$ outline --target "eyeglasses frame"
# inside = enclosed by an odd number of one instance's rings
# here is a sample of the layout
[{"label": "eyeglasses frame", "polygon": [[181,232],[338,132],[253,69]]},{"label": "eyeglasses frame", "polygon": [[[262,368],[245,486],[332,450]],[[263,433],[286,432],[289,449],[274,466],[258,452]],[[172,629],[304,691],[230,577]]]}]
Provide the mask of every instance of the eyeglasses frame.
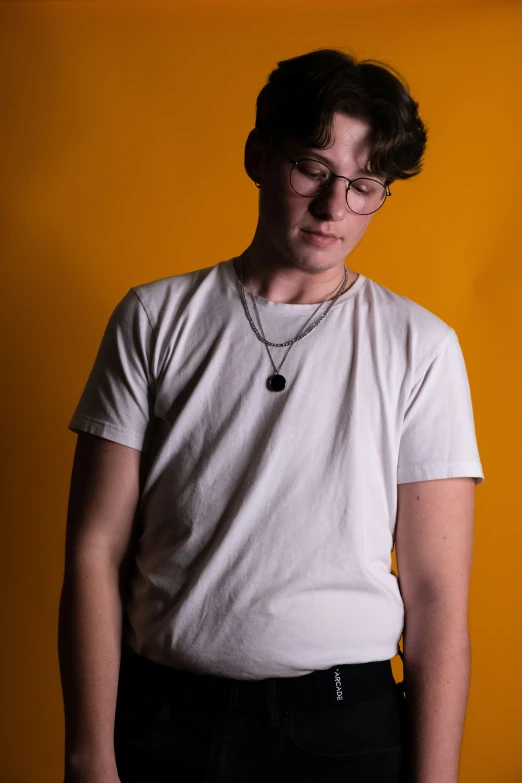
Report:
[{"label": "eyeglasses frame", "polygon": [[[348,184],[346,188],[346,204],[348,208],[353,214],[362,215],[366,215],[373,214],[380,209],[392,194],[387,186],[375,179],[368,177],[358,177],[350,180],[348,177],[335,174],[325,162],[309,157],[301,157],[296,160],[292,159],[281,150],[281,152],[288,162],[293,164],[289,174],[289,180],[293,191],[298,195],[305,198],[316,198],[326,192],[331,186],[334,180],[338,178],[346,180]],[[315,196],[304,196],[296,191],[292,184],[292,172],[294,168],[299,162],[307,160],[324,165],[329,171],[331,176],[329,181],[322,192]],[[368,213],[359,213],[351,209],[348,203],[348,192],[352,184],[360,179],[369,180],[377,183],[385,189],[385,196],[378,208]]]}]

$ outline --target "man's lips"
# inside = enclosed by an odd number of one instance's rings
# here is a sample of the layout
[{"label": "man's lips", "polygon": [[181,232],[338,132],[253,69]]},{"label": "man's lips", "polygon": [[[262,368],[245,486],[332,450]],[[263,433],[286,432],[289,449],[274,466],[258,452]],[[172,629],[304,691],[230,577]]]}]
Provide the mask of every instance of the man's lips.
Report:
[{"label": "man's lips", "polygon": [[307,241],[317,246],[328,246],[335,243],[339,239],[335,235],[318,232],[314,232],[306,229],[302,229]]}]

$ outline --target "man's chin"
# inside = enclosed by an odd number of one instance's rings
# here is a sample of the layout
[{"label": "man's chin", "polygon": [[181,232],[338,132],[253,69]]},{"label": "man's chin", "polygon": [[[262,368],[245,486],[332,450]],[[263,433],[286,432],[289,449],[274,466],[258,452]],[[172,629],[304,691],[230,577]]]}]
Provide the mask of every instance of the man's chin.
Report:
[{"label": "man's chin", "polygon": [[293,266],[307,272],[319,274],[335,267],[340,266],[345,262],[346,254],[339,254],[339,248],[334,249],[333,247],[327,248],[304,247],[294,248],[290,256],[290,260]]}]

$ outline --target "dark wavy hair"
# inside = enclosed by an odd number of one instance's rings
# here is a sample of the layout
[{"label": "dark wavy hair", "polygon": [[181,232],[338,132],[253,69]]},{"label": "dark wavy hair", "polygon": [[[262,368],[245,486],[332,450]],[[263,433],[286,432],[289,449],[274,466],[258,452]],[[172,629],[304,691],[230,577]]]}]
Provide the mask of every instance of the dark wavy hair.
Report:
[{"label": "dark wavy hair", "polygon": [[371,126],[369,168],[375,175],[385,177],[388,184],[397,179],[407,179],[419,173],[427,139],[427,129],[418,114],[418,104],[412,97],[401,75],[390,66],[377,60],[358,60],[340,49],[318,49],[302,55],[278,62],[258,96],[256,104],[256,129],[267,150],[272,154],[282,137],[289,135],[297,137],[305,146],[323,149],[331,143],[331,125],[334,113],[341,112],[367,123]]}]

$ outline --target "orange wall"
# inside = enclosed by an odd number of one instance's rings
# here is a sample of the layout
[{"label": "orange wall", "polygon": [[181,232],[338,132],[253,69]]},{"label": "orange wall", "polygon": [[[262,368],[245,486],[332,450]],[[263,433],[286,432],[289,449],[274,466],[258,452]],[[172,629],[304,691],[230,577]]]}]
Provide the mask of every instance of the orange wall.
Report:
[{"label": "orange wall", "polygon": [[519,783],[522,779],[519,706],[522,702],[521,631],[519,458],[521,425],[521,330],[522,288],[520,222],[522,108],[520,100],[522,9],[519,3],[403,3],[294,0],[244,4],[205,0],[187,10],[179,3],[11,2],[0,4],[0,39],[3,118],[0,127],[4,163],[2,176],[4,367],[4,531],[2,589],[4,638],[0,671],[4,706],[1,713],[0,779],[6,783],[56,783],[62,780],[62,711],[56,648],[57,609],[61,584],[67,494],[75,437],[66,427],[84,384],[110,311],[131,285],[208,265],[242,251],[255,227],[257,192],[242,170],[243,143],[253,123],[255,97],[276,61],[322,46],[349,46],[359,55],[387,60],[406,75],[431,133],[424,173],[410,182],[396,184],[390,199],[349,261],[348,265],[431,309],[457,330],[467,362],[486,483],[477,489],[475,556],[470,603],[473,656],[472,686],[462,756],[462,783]]}]

